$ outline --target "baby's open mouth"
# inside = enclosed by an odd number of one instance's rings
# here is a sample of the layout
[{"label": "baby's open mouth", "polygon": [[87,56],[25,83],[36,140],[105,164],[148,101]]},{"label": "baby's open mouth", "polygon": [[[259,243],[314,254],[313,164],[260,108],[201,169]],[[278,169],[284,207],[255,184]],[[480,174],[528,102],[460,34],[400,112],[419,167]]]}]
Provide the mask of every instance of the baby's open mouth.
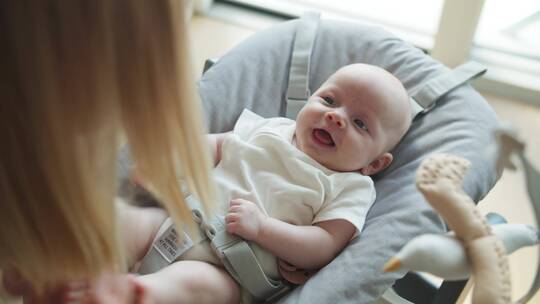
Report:
[{"label": "baby's open mouth", "polygon": [[335,144],[330,133],[325,130],[321,129],[314,129],[313,134],[314,139],[319,143],[323,145],[330,146],[332,147],[336,145]]}]

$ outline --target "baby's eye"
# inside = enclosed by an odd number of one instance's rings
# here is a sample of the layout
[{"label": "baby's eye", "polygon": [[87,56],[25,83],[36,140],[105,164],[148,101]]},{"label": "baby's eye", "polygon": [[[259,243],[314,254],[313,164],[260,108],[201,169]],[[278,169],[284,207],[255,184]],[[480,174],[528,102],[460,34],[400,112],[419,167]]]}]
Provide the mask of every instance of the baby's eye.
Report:
[{"label": "baby's eye", "polygon": [[360,119],[354,119],[354,123],[357,127],[366,131],[368,131],[368,128],[366,124]]},{"label": "baby's eye", "polygon": [[324,102],[327,104],[332,105],[334,104],[334,100],[330,97],[323,97]]}]

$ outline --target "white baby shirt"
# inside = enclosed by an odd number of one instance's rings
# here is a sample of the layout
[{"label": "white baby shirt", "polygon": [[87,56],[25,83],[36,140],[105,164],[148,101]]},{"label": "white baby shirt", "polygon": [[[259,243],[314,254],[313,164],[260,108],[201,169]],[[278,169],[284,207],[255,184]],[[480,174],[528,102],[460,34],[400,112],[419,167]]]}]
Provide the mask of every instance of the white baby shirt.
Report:
[{"label": "white baby shirt", "polygon": [[375,199],[375,190],[371,178],[355,172],[337,172],[326,168],[295,147],[292,143],[296,122],[286,118],[277,118],[265,119],[248,110],[244,110],[237,122],[232,133],[225,137],[222,146],[222,159],[215,169],[214,174],[223,208],[228,208],[230,199],[241,198],[255,202],[263,212],[272,217],[296,225],[311,225],[318,222],[334,219],[345,219],[354,225],[359,233],[363,227],[367,212]]}]

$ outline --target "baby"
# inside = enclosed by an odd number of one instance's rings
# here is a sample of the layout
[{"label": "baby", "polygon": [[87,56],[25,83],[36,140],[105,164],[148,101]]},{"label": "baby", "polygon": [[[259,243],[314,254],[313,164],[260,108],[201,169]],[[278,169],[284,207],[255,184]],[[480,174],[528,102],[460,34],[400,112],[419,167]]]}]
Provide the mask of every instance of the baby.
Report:
[{"label": "baby", "polygon": [[[284,280],[295,282],[295,270],[302,269],[315,271],[327,265],[362,229],[367,212],[375,199],[375,190],[370,176],[388,167],[394,158],[390,152],[408,130],[411,119],[408,95],[399,80],[381,68],[364,64],[354,64],[343,67],[330,76],[312,96],[298,114],[296,122],[285,118],[264,119],[246,109],[241,115],[232,132],[208,136],[216,165],[214,174],[223,209],[227,232],[256,243],[279,259],[279,272]],[[238,303],[243,292],[238,283],[220,266],[220,262],[210,250],[207,240],[205,245],[196,244],[172,264],[157,272],[132,278],[150,301],[158,303]],[[120,212],[127,248],[132,263],[141,260],[151,246],[157,232],[167,215],[162,211],[149,208],[141,209],[124,205],[124,212]]]},{"label": "baby", "polygon": [[[408,129],[411,119],[408,95],[399,80],[381,68],[364,64],[352,64],[339,69],[313,94],[299,113],[296,122],[285,118],[264,119],[245,109],[231,133],[210,135],[210,140],[216,166],[214,175],[223,203],[227,232],[254,242],[274,255],[281,261],[280,271],[285,280],[294,269],[317,270],[329,263],[362,228],[368,210],[375,199],[375,190],[370,176],[388,167],[394,158],[389,152],[400,140]],[[140,277],[151,288],[161,289],[155,293],[159,299],[186,297],[170,289],[158,288],[162,284],[170,285],[174,280],[164,271]],[[216,278],[208,278],[215,283],[221,282],[221,286],[213,286],[215,292],[231,295],[231,302],[238,302],[239,287],[232,279],[220,280]],[[202,272],[188,266],[184,269],[178,265],[176,271],[200,276]],[[176,280],[177,287],[191,279]],[[222,270],[214,275],[224,276]],[[217,300],[227,302],[223,297]]]}]

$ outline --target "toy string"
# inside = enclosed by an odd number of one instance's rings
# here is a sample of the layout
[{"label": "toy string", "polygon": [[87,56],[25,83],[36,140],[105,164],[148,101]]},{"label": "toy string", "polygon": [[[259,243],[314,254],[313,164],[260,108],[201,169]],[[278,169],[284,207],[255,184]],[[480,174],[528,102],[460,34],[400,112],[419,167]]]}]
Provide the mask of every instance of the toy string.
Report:
[{"label": "toy string", "polygon": [[[536,220],[537,227],[539,226],[540,216],[540,172],[533,167],[531,163],[530,163],[521,150],[518,154],[521,161],[523,165],[526,179],[527,190],[534,212]],[[540,288],[540,249],[539,251],[539,255],[535,278],[529,290],[522,298],[518,300],[518,303],[525,303],[532,298],[535,294]]]}]

